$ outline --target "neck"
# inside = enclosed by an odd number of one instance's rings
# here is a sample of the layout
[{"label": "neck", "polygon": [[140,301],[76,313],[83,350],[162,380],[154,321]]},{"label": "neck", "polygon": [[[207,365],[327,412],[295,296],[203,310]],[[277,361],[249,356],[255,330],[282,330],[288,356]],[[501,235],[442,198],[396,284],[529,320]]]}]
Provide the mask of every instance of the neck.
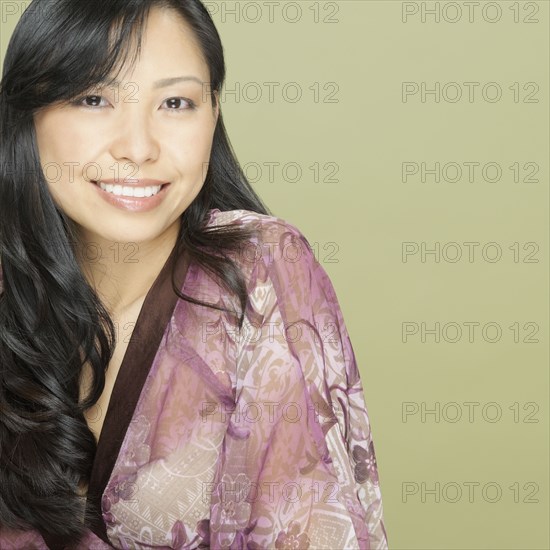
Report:
[{"label": "neck", "polygon": [[151,241],[137,243],[133,242],[115,242],[104,239],[97,235],[81,238],[80,250],[87,252],[79,255],[79,263],[83,273],[100,298],[109,313],[113,315],[119,315],[130,308],[137,302],[144,299],[176,244],[179,228],[179,223],[175,223],[159,237]]}]

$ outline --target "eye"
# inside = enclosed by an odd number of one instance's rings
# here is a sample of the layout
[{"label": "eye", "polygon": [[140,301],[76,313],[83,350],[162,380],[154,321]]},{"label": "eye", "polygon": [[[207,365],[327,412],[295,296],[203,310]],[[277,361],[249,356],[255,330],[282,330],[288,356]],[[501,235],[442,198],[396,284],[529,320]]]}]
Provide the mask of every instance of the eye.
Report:
[{"label": "eye", "polygon": [[77,99],[70,103],[75,105],[90,108],[92,109],[107,106],[100,104],[102,100],[106,101],[102,96],[96,95],[88,95]]},{"label": "eye", "polygon": [[[186,98],[180,97],[172,97],[174,98],[169,98],[162,103],[167,104],[168,110],[177,111],[194,110],[196,107],[195,103],[191,100]],[[187,104],[187,107],[184,105]]]}]

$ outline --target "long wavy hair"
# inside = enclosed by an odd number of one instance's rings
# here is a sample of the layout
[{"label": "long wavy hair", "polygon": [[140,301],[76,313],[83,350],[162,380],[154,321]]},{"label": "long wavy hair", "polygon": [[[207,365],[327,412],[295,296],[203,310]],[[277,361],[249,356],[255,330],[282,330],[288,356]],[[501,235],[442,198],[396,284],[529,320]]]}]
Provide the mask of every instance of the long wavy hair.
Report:
[{"label": "long wavy hair", "polygon": [[[0,260],[4,289],[0,297],[0,525],[9,529],[30,530],[61,536],[70,544],[78,543],[96,511],[85,508],[84,497],[78,495],[78,485],[89,480],[97,444],[83,413],[97,402],[105,387],[105,373],[112,356],[116,339],[113,320],[80,269],[73,243],[77,241],[74,224],[53,201],[40,164],[33,118],[35,111],[58,101],[69,100],[116,75],[131,53],[140,52],[142,31],[151,7],[174,9],[192,27],[210,70],[211,90],[221,92],[226,73],[221,39],[205,6],[198,0],[34,0],[22,16],[9,43],[0,84]],[[237,298],[242,310],[236,317],[241,328],[247,303],[246,285],[242,273],[230,256],[253,234],[253,229],[233,225],[206,227],[208,209],[217,208],[223,211],[243,209],[271,215],[247,180],[231,147],[220,112],[213,138],[210,162],[202,190],[182,215],[180,232],[176,246],[213,275]],[[81,372],[86,361],[91,366],[92,382],[89,394],[79,402]],[[172,271],[172,286],[180,298],[194,303],[215,307],[178,292]],[[218,101],[212,93],[212,106]]]}]

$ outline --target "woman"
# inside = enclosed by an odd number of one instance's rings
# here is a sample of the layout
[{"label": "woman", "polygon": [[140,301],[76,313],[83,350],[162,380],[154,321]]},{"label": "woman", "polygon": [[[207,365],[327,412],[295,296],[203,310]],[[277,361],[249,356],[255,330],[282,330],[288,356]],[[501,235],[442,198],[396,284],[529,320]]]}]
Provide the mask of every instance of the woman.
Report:
[{"label": "woman", "polygon": [[354,354],[332,284],[299,229],[268,212],[241,172],[225,132],[218,98],[226,75],[221,42],[209,14],[199,0],[34,0],[22,17],[8,46],[0,92],[0,228],[2,275],[0,357],[0,549],[61,548],[387,548],[373,440]]}]

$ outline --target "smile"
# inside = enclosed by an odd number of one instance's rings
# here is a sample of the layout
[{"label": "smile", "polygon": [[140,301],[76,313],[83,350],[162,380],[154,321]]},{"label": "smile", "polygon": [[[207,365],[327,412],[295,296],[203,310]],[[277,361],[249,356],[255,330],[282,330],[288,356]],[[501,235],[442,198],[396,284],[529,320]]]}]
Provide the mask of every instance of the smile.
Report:
[{"label": "smile", "polygon": [[119,184],[106,184],[102,182],[98,182],[101,189],[116,196],[135,197],[141,198],[154,196],[162,189],[162,185],[142,187],[132,186],[123,186]]},{"label": "smile", "polygon": [[170,183],[140,186],[138,185],[124,185],[109,183],[90,181],[90,182],[103,200],[119,209],[134,213],[151,211],[159,206],[164,200],[171,185]]}]

